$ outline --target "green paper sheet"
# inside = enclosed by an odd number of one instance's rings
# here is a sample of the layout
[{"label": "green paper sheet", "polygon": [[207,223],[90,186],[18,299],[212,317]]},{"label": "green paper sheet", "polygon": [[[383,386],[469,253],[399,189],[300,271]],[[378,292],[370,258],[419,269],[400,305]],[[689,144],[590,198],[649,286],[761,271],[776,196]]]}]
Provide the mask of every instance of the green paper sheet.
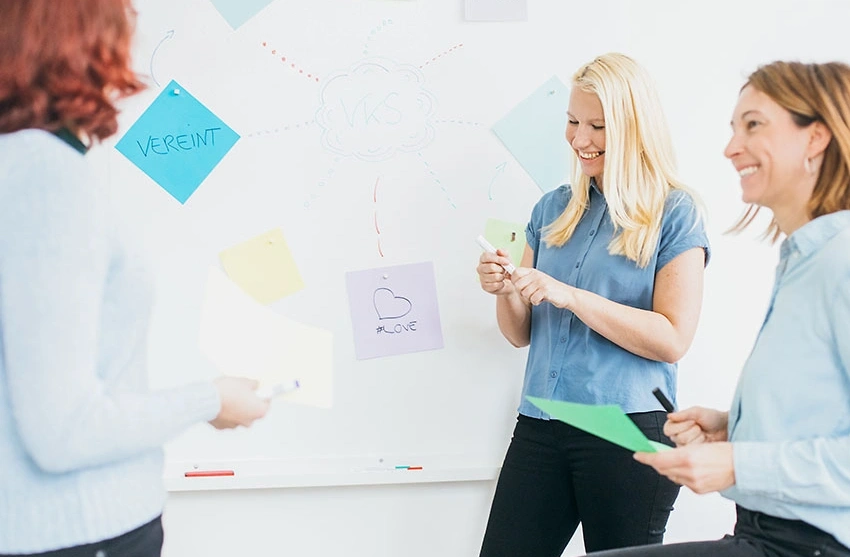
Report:
[{"label": "green paper sheet", "polygon": [[648,439],[623,411],[618,405],[591,405],[550,400],[527,396],[526,399],[553,418],[635,452],[647,452],[652,453],[669,450],[669,446]]}]

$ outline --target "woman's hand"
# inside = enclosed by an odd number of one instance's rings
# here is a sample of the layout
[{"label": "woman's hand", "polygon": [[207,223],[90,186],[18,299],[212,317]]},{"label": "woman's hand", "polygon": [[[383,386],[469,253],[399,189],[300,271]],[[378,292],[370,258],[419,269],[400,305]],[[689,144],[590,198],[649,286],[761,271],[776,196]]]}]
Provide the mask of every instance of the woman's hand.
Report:
[{"label": "woman's hand", "polygon": [[695,406],[681,411],[668,414],[664,429],[664,433],[679,446],[683,446],[701,443],[721,442],[727,440],[728,412],[723,412],[716,410]]},{"label": "woman's hand", "polygon": [[244,378],[223,376],[215,379],[214,384],[219,393],[221,408],[217,417],[208,423],[219,429],[230,429],[240,426],[249,427],[255,420],[264,417],[270,406],[269,400],[259,398],[256,393],[258,382],[254,380]]},{"label": "woman's hand", "polygon": [[658,472],[678,484],[686,486],[696,493],[701,494],[723,490],[735,484],[735,476],[732,444],[727,442],[697,444],[655,453],[635,453],[634,458],[639,462],[651,466]]},{"label": "woman's hand", "polygon": [[574,305],[575,297],[575,288],[563,283],[536,269],[532,268],[521,267],[516,269],[511,278],[515,288],[526,301],[536,306],[546,301],[559,308],[571,310]]},{"label": "woman's hand", "polygon": [[511,261],[506,251],[499,249],[495,255],[484,251],[480,257],[477,269],[482,289],[486,292],[496,295],[507,295],[515,290],[510,280],[511,276],[505,271],[505,267],[509,265]]}]

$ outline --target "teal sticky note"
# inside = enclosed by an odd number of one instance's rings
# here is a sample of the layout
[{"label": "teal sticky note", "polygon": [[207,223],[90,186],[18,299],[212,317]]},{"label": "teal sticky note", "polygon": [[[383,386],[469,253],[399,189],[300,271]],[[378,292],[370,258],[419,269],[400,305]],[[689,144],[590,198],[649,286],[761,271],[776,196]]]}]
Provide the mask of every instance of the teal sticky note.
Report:
[{"label": "teal sticky note", "polygon": [[210,0],[214,6],[234,30],[241,26],[268,5],[274,0]]},{"label": "teal sticky note", "polygon": [[668,445],[649,440],[623,411],[618,405],[591,405],[543,399],[526,395],[526,399],[553,418],[635,452],[648,452],[652,453],[670,449]]},{"label": "teal sticky note", "polygon": [[553,76],[494,125],[493,131],[542,191],[547,192],[567,183],[570,168],[569,147],[565,135],[569,97],[569,90],[557,77]]},{"label": "teal sticky note", "polygon": [[239,139],[236,133],[176,82],[171,81],[121,139],[115,147],[119,151],[181,203],[185,202]]}]

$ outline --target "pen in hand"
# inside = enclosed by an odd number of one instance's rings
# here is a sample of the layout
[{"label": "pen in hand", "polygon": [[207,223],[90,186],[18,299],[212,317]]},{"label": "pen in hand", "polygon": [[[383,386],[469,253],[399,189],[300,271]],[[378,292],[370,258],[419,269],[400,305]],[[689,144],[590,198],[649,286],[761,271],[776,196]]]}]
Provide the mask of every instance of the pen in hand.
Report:
[{"label": "pen in hand", "polygon": [[676,411],[673,405],[660,389],[656,387],[652,392],[653,394],[660,403],[667,413],[672,413]]},{"label": "pen in hand", "polygon": [[[478,235],[477,240],[478,244],[487,252],[493,254],[497,254],[497,249],[490,242],[486,240],[483,235]],[[504,266],[505,271],[510,274],[514,273],[516,271],[516,267],[511,263],[507,264],[509,265]]]},{"label": "pen in hand", "polygon": [[300,380],[293,380],[291,381],[287,381],[270,386],[271,387],[260,388],[256,390],[256,395],[260,398],[267,400],[271,399],[285,393],[291,392],[300,388]]}]

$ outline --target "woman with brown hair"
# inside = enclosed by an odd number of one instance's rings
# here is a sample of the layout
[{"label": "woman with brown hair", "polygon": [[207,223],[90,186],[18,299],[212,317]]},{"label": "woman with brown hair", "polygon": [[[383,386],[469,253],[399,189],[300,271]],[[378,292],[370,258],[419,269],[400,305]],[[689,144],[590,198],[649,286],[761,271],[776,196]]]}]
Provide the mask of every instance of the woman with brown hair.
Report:
[{"label": "woman with brown hair", "polygon": [[752,207],[736,228],[745,228],[759,207],[769,208],[774,216],[767,235],[784,236],[771,300],[758,337],[741,375],[731,409],[726,412],[697,407],[670,414],[664,430],[679,448],[655,454],[637,453],[634,457],[674,481],[699,493],[718,491],[738,504],[735,533],[720,540],[606,552],[604,557],[705,556],[850,556],[850,248],[850,66],[843,63],[806,64],[795,62],[775,62],[756,69],[742,89],[732,119],[733,135],[725,151],[741,178],[742,198]]},{"label": "woman with brown hair", "polygon": [[152,281],[108,200],[106,189],[97,182],[84,156],[90,146],[117,131],[115,101],[144,88],[130,68],[129,54],[134,18],[129,0],[0,0],[0,471],[0,555],[100,556],[151,557],[160,555],[163,537],[160,519],[166,495],[162,482],[162,444],[197,422],[208,421],[218,429],[249,425],[267,412],[268,402],[257,397],[253,380],[224,378],[163,391],[148,390],[145,352],[152,298]]}]

